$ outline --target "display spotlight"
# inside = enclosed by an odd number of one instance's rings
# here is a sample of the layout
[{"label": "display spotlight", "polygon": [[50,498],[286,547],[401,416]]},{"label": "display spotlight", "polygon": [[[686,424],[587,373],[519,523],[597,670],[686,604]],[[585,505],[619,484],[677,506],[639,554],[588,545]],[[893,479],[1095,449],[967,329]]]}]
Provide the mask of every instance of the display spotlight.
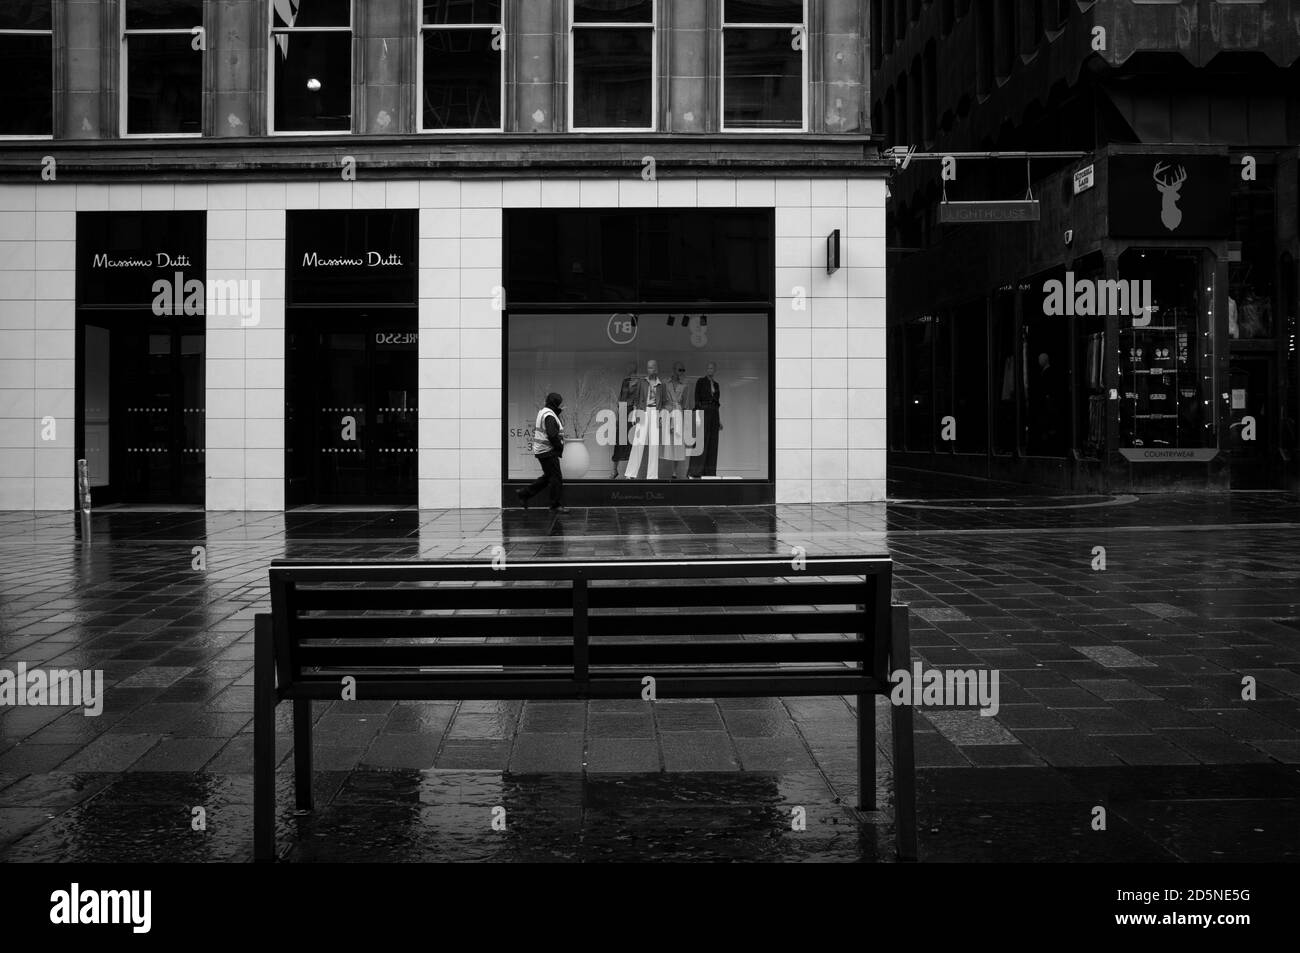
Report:
[{"label": "display spotlight", "polygon": [[707,327],[708,321],[707,315],[701,315],[699,321],[700,327]]},{"label": "display spotlight", "polygon": [[690,320],[690,315],[684,315],[682,321],[682,325],[685,329],[685,327],[689,326]]},{"label": "display spotlight", "polygon": [[675,316],[670,314],[667,317],[667,326],[671,327],[675,325]]},{"label": "display spotlight", "polygon": [[631,317],[632,324],[634,328],[637,327],[639,320],[639,315],[636,314],[632,314]]}]

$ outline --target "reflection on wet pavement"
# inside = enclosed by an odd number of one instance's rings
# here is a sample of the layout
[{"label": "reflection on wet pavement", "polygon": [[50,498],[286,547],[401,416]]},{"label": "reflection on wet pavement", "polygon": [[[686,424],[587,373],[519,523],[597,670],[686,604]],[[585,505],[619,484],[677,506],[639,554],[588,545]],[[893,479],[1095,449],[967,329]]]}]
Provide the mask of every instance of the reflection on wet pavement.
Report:
[{"label": "reflection on wet pavement", "polygon": [[[896,561],[895,598],[912,606],[913,657],[927,667],[997,668],[1001,695],[996,717],[968,709],[920,710],[916,722],[921,860],[1297,860],[1300,846],[1300,501],[1286,493],[1150,498],[1016,496],[1000,487],[982,502],[966,494],[882,504],[577,511],[562,520],[532,511],[96,512],[90,548],[68,514],[0,513],[0,667],[100,668],[108,689],[101,717],[57,707],[0,707],[0,860],[247,860],[251,857],[252,616],[267,607],[266,566],[279,556],[488,559],[497,545],[512,559],[705,556],[888,551]],[[292,808],[290,705],[277,711],[280,856],[290,860],[893,860],[888,708],[877,700],[878,811],[857,812],[854,698],[815,698],[580,702],[338,703],[315,706],[316,813],[300,816]],[[1098,806],[1107,812],[1104,836],[1090,827]],[[193,547],[204,546],[205,569],[193,566]],[[795,830],[794,808],[803,808],[807,829]],[[203,808],[206,829],[193,829],[195,807]],[[1105,570],[1093,568],[1097,546],[1105,549]]]}]

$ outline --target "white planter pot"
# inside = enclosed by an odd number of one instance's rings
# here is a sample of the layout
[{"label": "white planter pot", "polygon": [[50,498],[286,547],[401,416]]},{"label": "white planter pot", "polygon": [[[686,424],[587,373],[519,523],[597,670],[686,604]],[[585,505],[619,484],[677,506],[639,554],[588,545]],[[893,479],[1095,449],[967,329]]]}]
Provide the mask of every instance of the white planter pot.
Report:
[{"label": "white planter pot", "polygon": [[590,453],[583,440],[565,440],[561,462],[561,470],[564,477],[572,480],[579,479],[586,475],[590,467]]}]

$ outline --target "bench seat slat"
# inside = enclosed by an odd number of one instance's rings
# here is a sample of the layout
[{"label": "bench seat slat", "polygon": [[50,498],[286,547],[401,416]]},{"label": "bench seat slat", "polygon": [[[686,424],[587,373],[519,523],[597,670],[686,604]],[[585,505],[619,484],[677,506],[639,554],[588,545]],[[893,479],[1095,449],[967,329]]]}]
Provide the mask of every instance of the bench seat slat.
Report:
[{"label": "bench seat slat", "polygon": [[572,594],[569,585],[549,583],[543,586],[479,587],[446,586],[430,587],[364,587],[324,589],[307,586],[296,587],[297,609],[304,610],[376,611],[425,610],[433,608],[461,609],[568,609],[571,604]]},{"label": "bench seat slat", "polygon": [[761,579],[742,584],[692,582],[688,584],[657,586],[634,586],[594,585],[589,588],[591,609],[626,609],[670,606],[691,607],[718,606],[768,606],[775,602],[782,605],[823,605],[852,606],[861,602],[861,579],[843,582],[804,582],[790,583],[782,579]]},{"label": "bench seat slat", "polygon": [[[640,699],[642,688],[641,674],[596,676],[583,683],[563,676],[520,678],[514,673],[482,673],[464,672],[450,678],[422,677],[415,681],[406,676],[358,678],[357,700],[391,699],[396,700],[446,700],[542,698],[563,698]],[[881,681],[845,670],[820,672],[793,671],[747,676],[710,674],[655,673],[657,698],[697,698],[880,693],[883,687]],[[339,680],[299,680],[287,688],[280,697],[338,700]]]},{"label": "bench seat slat", "polygon": [[[766,557],[728,557],[724,558],[665,560],[622,560],[614,562],[579,562],[560,560],[527,563],[510,561],[500,568],[493,568],[489,561],[420,563],[407,561],[351,560],[343,563],[314,560],[272,560],[270,579],[295,586],[325,583],[390,582],[483,582],[498,583],[525,580],[571,580],[577,576],[591,580],[706,579],[760,578],[777,573],[790,576],[791,560]],[[893,564],[888,557],[831,557],[807,556],[797,577],[889,575]]]},{"label": "bench seat slat", "polygon": [[[432,613],[421,615],[342,615],[298,617],[295,621],[300,640],[331,638],[412,638],[530,636],[572,637],[572,616],[563,615],[457,615]],[[604,615],[594,612],[588,617],[590,637],[691,635],[696,634],[855,634],[865,622],[862,613],[842,611],[797,611],[793,612],[641,613],[634,615]]]},{"label": "bench seat slat", "polygon": [[[561,609],[570,607],[573,594],[569,585],[551,581],[545,585],[517,586],[358,586],[328,589],[311,586],[295,586],[296,607],[300,610],[387,611],[431,609]],[[860,579],[841,582],[809,581],[790,582],[777,578],[749,580],[742,584],[707,584],[693,580],[671,580],[659,585],[636,586],[594,585],[589,588],[591,609],[621,609],[646,607],[767,606],[773,601],[770,586],[782,585],[779,597],[782,604],[852,605],[860,602]]]},{"label": "bench seat slat", "polygon": [[567,615],[542,616],[530,615],[424,615],[420,616],[310,616],[298,618],[295,622],[299,642],[312,639],[339,638],[390,638],[481,637],[542,637],[571,638],[572,618]]},{"label": "bench seat slat", "polygon": [[[663,643],[592,643],[589,649],[590,665],[714,664],[776,662],[869,662],[869,644],[852,640],[809,640],[770,642],[710,642],[706,641]],[[370,667],[480,665],[564,665],[573,662],[572,645],[552,644],[471,644],[444,643],[433,645],[404,645],[300,644],[297,661],[304,669],[319,666],[366,668]]]}]

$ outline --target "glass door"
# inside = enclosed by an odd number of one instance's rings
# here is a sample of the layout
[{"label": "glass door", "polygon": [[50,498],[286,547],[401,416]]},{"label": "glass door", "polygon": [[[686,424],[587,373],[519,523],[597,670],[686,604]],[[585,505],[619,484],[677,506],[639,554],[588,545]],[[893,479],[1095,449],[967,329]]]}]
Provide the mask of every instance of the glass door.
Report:
[{"label": "glass door", "polygon": [[1272,465],[1277,458],[1272,421],[1272,407],[1275,397],[1275,360],[1272,354],[1235,354],[1231,358],[1229,376],[1230,419],[1229,432],[1225,445],[1231,466],[1230,477],[1232,489],[1270,489],[1281,485]]},{"label": "glass door", "polygon": [[78,364],[81,378],[80,451],[87,461],[94,503],[166,504],[202,504],[204,499],[205,449],[205,337],[198,323],[136,319],[136,315],[87,318],[83,323]]},{"label": "glass door", "polygon": [[286,413],[289,505],[320,504],[415,504],[417,495],[418,435],[418,337],[414,312],[387,312],[378,318],[359,313],[313,312],[291,318],[289,332],[288,402]]}]

